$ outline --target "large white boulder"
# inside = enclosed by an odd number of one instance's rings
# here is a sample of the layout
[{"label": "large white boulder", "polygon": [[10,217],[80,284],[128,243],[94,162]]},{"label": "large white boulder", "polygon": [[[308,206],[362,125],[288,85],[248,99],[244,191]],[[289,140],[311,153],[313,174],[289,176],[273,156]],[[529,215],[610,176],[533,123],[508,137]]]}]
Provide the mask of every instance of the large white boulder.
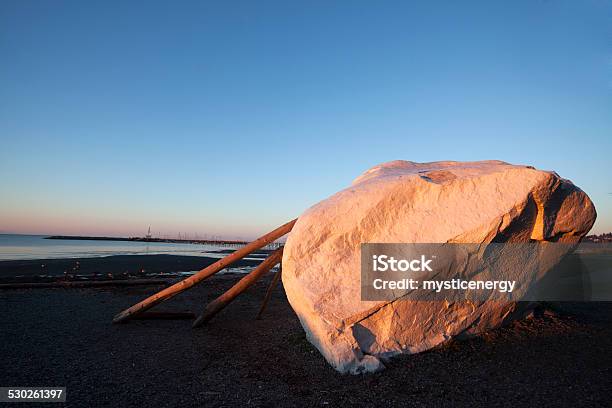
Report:
[{"label": "large white boulder", "polygon": [[555,173],[498,161],[417,163],[406,161],[393,161],[373,167],[357,178],[351,186],[318,203],[302,214],[288,237],[283,256],[283,284],[289,301],[300,320],[310,342],[315,345],[333,367],[341,372],[357,373],[377,370],[383,367],[381,360],[400,353],[417,353],[434,347],[452,338],[473,335],[501,325],[518,316],[520,309],[515,302],[492,301],[474,302],[420,302],[403,299],[387,301],[362,301],[360,282],[360,244],[365,243],[469,243],[549,241],[570,243],[579,241],[592,227],[596,214],[593,204],[584,192]]}]

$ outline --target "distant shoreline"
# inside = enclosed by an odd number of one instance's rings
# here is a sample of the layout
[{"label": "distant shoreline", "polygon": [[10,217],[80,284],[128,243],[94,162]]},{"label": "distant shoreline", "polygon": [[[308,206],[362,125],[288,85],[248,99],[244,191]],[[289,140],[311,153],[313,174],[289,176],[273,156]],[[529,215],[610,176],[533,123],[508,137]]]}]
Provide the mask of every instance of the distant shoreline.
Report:
[{"label": "distant shoreline", "polygon": [[[27,282],[43,282],[56,281],[57,279],[80,280],[128,279],[135,278],[152,277],[160,275],[176,275],[182,272],[188,272],[197,271],[217,261],[219,258],[200,256],[168,255],[164,254],[158,255],[115,255],[103,257],[18,260],[10,260],[0,261],[0,283]],[[250,259],[242,259],[231,265],[226,271],[234,271],[238,268],[253,267],[259,264],[262,260]]]}]

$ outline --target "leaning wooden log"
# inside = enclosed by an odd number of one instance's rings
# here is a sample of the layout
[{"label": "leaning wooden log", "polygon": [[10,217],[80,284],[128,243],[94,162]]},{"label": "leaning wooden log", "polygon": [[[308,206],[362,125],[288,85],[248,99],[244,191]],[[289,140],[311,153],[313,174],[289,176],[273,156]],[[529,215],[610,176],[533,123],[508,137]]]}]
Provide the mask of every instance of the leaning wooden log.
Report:
[{"label": "leaning wooden log", "polygon": [[274,276],[268,288],[263,301],[261,305],[260,309],[256,317],[257,320],[261,319],[261,317],[271,297],[272,293],[274,289],[278,283],[281,277],[282,271],[282,266],[281,264],[278,271]]},{"label": "leaning wooden log", "polygon": [[134,315],[142,312],[190,288],[200,282],[253,252],[267,245],[291,231],[297,219],[294,219],[230,254],[222,259],[212,264],[186,279],[175,284],[155,294],[135,305],[123,311],[114,317],[113,323],[118,323],[128,319]]},{"label": "leaning wooden log", "polygon": [[283,246],[273,252],[255,269],[239,281],[231,288],[226,292],[208,304],[203,312],[194,323],[193,328],[198,327],[207,322],[232,301],[240,294],[246,290],[273,267],[282,260]]},{"label": "leaning wooden log", "polygon": [[195,319],[196,315],[192,312],[164,312],[148,311],[139,314],[135,316],[133,316],[132,320],[188,320]]},{"label": "leaning wooden log", "polygon": [[10,283],[0,284],[0,289],[19,289],[42,288],[80,288],[93,287],[116,286],[127,286],[150,285],[168,285],[168,280],[152,279],[127,279],[125,280],[86,281],[69,281],[47,282],[30,282]]}]

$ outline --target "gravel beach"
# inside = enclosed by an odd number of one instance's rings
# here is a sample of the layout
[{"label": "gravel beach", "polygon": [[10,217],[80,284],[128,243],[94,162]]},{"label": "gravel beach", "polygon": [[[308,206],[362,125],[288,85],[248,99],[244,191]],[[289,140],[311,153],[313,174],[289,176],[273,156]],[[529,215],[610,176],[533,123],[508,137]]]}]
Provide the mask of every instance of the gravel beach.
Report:
[{"label": "gravel beach", "polygon": [[[456,342],[432,351],[392,359],[383,372],[359,376],[340,375],[333,370],[307,341],[299,322],[285,298],[281,284],[276,290],[262,320],[254,320],[271,276],[266,276],[201,329],[192,330],[189,321],[134,321],[114,326],[110,321],[116,313],[151,294],[161,287],[38,289],[4,290],[0,292],[0,310],[2,314],[0,386],[67,386],[67,406],[250,406],[470,406],[607,406],[612,388],[612,303],[570,303],[548,305],[555,311],[539,310],[532,318],[463,342]],[[212,278],[156,308],[161,311],[198,311],[241,277],[235,273]]]}]

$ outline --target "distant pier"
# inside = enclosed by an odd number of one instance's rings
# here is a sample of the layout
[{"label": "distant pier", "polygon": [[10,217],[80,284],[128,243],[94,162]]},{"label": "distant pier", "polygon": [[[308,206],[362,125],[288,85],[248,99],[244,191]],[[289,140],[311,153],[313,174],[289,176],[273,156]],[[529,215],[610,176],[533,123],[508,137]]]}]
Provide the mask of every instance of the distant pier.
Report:
[{"label": "distant pier", "polygon": [[[156,243],[167,243],[190,244],[196,244],[217,246],[222,247],[239,248],[249,243],[249,241],[235,240],[226,240],[188,239],[173,239],[144,237],[109,237],[87,236],[67,236],[59,235],[46,237],[46,239],[67,240],[82,240],[105,241],[120,241]],[[285,244],[282,242],[272,242],[263,248],[272,250],[280,247]]]}]

